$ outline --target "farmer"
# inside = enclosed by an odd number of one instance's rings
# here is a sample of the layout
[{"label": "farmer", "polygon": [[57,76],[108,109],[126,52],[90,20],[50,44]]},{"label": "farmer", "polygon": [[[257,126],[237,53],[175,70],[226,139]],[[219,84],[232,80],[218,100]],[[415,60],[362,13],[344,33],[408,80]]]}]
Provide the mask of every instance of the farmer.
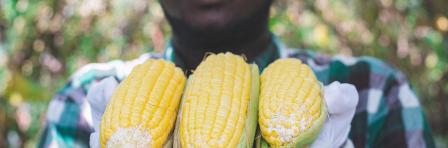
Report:
[{"label": "farmer", "polygon": [[[87,65],[75,73],[53,98],[49,105],[45,129],[40,142],[40,146],[47,147],[55,146],[64,147],[88,147],[91,140],[90,135],[95,130],[91,112],[92,106],[86,97],[92,88],[106,78],[112,78],[118,82],[124,79],[133,66],[149,58],[162,58],[173,61],[177,65],[189,73],[196,68],[206,54],[210,52],[215,53],[229,51],[239,55],[244,55],[249,62],[255,62],[261,70],[276,59],[288,57],[298,58],[311,67],[319,80],[325,85],[337,81],[344,83],[352,84],[356,90],[359,100],[353,109],[354,116],[349,117],[348,125],[347,134],[335,133],[335,135],[341,135],[337,143],[332,143],[331,147],[343,147],[349,145],[357,147],[434,147],[432,136],[425,116],[420,105],[418,98],[411,88],[404,74],[387,64],[377,59],[370,57],[351,57],[337,56],[333,57],[307,50],[288,48],[268,28],[269,10],[273,0],[159,0],[172,29],[172,35],[163,54],[149,53],[130,61],[115,61]],[[104,93],[110,94],[113,89],[110,85],[100,85]],[[334,141],[325,142],[319,141],[327,144]],[[103,107],[108,102],[103,102]]]}]

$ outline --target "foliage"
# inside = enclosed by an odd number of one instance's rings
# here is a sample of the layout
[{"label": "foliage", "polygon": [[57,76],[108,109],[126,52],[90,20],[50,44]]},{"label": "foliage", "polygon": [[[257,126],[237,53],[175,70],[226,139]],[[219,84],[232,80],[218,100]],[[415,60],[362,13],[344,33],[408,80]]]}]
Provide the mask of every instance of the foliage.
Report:
[{"label": "foliage", "polygon": [[[132,59],[143,53],[151,51],[160,52],[163,48],[170,32],[170,29],[156,0],[137,0],[131,1],[117,0],[0,0],[0,147],[4,147],[7,142],[11,145],[24,144],[28,146],[35,144],[38,129],[42,129],[46,106],[52,95],[76,69],[89,62],[103,62],[115,59]],[[339,54],[359,56],[366,55],[377,57],[384,60],[403,71],[408,77],[419,95],[434,132],[438,134],[448,134],[448,110],[443,106],[448,105],[448,70],[448,58],[448,0],[388,0],[370,1],[348,0],[277,0],[272,10],[270,28],[292,47],[306,48],[330,54]]]}]

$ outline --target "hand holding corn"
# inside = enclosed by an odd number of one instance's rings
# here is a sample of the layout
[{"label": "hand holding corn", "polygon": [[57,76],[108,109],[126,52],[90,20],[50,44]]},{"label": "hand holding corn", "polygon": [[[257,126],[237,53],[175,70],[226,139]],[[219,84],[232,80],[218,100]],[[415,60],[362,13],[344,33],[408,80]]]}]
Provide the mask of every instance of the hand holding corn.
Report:
[{"label": "hand holding corn", "polygon": [[[347,140],[347,135],[343,131],[349,131],[352,116],[333,116],[334,108],[346,108],[345,112],[354,112],[357,101],[357,95],[355,104],[348,107],[337,103],[329,103],[327,92],[321,97],[321,89],[311,70],[298,60],[292,59],[278,60],[270,65],[292,65],[282,73],[297,74],[295,79],[287,79],[281,83],[275,80],[283,77],[280,68],[267,68],[260,78],[257,66],[248,64],[241,57],[228,53],[209,56],[193,73],[186,84],[176,68],[172,65],[171,70],[165,70],[139,77],[137,74],[145,72],[144,66],[137,66],[128,78],[114,90],[114,82],[103,82],[89,90],[88,97],[93,117],[95,131],[91,136],[91,147],[115,147],[119,146],[160,147],[171,147],[171,143],[176,147],[250,147],[254,144],[255,130],[259,122],[263,137],[264,146],[279,147],[306,146],[313,142],[312,147],[340,145],[340,139]],[[297,114],[297,120],[290,119],[293,128],[287,129],[287,123],[279,118],[281,113],[288,113]],[[147,95],[140,93],[126,97],[120,97],[117,92],[132,94],[133,91],[143,90],[148,87]],[[176,78],[176,84],[155,83],[159,81],[164,82]],[[270,99],[273,95],[277,97],[274,101],[279,104],[263,102]],[[136,100],[133,105],[123,106],[129,100]],[[278,121],[265,115],[276,114]],[[106,109],[106,105],[113,91],[112,99]],[[131,76],[141,79],[130,82]],[[158,88],[158,93],[154,93],[151,87]],[[297,102],[295,107],[286,101]],[[339,128],[343,127],[346,130],[335,130],[335,127]],[[305,118],[311,124],[303,124]],[[327,119],[327,107],[329,112],[330,120]],[[298,112],[297,109],[307,110],[307,112]],[[151,113],[139,115],[146,110]],[[105,109],[107,113],[100,120]],[[106,79],[102,81],[115,81],[112,79]],[[174,119],[177,115],[176,125],[174,125]],[[266,106],[274,111],[265,110]],[[168,91],[159,91],[169,87]],[[157,96],[166,96],[159,100]],[[165,64],[170,62],[159,60]],[[328,140],[329,137],[338,140]],[[339,94],[339,98],[346,94]],[[145,65],[151,67],[151,63]],[[165,106],[161,102],[167,102]],[[176,74],[178,78],[172,76]]]},{"label": "hand holding corn", "polygon": [[353,85],[345,83],[340,83],[336,81],[324,87],[324,95],[325,101],[327,105],[328,110],[329,118],[325,123],[320,133],[316,139],[311,146],[311,148],[333,147],[335,146],[339,147],[350,148],[355,147],[349,138],[348,140],[348,136],[351,126],[351,122],[355,112],[359,97],[355,87]]}]

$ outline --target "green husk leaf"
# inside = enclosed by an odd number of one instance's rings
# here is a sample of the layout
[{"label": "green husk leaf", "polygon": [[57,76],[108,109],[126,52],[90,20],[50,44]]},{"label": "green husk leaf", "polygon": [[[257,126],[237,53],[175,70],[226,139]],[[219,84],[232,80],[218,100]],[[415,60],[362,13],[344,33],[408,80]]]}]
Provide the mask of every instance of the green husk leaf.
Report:
[{"label": "green husk leaf", "polygon": [[254,64],[251,64],[251,72],[252,74],[251,81],[252,79],[250,99],[249,101],[246,120],[246,125],[243,132],[240,142],[237,147],[244,148],[252,148],[253,145],[256,132],[258,123],[258,114],[259,94],[259,79],[260,81],[258,66]]}]

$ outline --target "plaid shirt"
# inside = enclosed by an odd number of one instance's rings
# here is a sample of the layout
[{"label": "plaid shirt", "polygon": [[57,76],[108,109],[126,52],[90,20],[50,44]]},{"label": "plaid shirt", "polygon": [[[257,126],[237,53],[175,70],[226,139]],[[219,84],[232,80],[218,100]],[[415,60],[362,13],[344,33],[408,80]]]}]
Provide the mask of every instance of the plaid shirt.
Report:
[{"label": "plaid shirt", "polygon": [[[311,67],[319,80],[326,85],[334,81],[338,81],[355,85],[359,94],[359,101],[353,121],[349,137],[356,147],[434,147],[434,143],[428,123],[419,102],[418,98],[411,88],[409,83],[403,74],[389,65],[377,59],[370,57],[350,57],[338,56],[330,57],[305,50],[287,48],[274,36],[268,49],[259,55],[254,61],[259,66],[261,70],[276,59],[288,57],[299,58]],[[173,61],[178,67],[184,67],[182,59],[177,58],[172,46],[168,46],[163,55],[153,54],[146,54],[137,59],[130,61],[114,61],[107,63],[87,65],[74,74],[66,84],[54,97],[49,105],[46,125],[39,146],[44,147],[88,147],[90,134],[93,130],[92,119],[90,113],[90,107],[86,99],[89,87],[106,77],[113,76],[120,80],[124,79],[134,66],[149,58],[163,58]]]}]

